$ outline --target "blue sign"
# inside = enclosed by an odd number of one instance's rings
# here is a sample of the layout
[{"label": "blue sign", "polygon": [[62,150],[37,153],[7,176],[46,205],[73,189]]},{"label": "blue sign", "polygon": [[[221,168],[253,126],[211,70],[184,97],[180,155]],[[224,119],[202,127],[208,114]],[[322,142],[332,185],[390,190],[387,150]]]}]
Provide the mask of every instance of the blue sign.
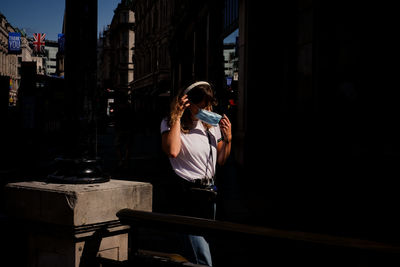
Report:
[{"label": "blue sign", "polygon": [[232,77],[228,76],[227,78],[226,76],[226,83],[228,87],[231,86],[232,82]]},{"label": "blue sign", "polygon": [[15,54],[21,53],[21,34],[19,33],[14,32],[10,32],[9,35],[8,45],[8,49],[9,53],[17,53]]},{"label": "blue sign", "polygon": [[63,34],[58,34],[58,50],[60,53],[64,53],[65,45],[65,35]]}]

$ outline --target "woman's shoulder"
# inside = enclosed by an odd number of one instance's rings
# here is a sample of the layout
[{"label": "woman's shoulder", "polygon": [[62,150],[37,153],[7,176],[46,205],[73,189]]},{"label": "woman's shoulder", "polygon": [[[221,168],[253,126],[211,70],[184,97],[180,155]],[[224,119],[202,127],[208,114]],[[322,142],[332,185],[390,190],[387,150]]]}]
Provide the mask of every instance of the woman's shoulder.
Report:
[{"label": "woman's shoulder", "polygon": [[170,130],[169,124],[168,121],[168,117],[166,117],[162,119],[161,122],[160,127],[161,133],[163,133]]}]

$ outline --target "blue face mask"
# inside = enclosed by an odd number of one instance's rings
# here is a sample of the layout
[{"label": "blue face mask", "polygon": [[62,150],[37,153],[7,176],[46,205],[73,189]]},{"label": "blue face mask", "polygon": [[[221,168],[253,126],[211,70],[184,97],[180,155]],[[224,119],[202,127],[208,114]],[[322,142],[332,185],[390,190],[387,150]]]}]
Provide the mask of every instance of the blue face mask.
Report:
[{"label": "blue face mask", "polygon": [[217,126],[222,117],[222,116],[218,114],[207,110],[201,109],[199,109],[198,113],[194,116],[198,119],[204,122],[213,126]]}]

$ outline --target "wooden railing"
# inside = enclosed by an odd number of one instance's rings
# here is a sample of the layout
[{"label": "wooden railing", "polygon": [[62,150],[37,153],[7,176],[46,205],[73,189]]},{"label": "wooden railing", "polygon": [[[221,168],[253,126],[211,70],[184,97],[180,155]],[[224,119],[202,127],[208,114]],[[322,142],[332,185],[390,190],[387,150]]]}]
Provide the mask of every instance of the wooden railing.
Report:
[{"label": "wooden railing", "polygon": [[[229,264],[251,262],[250,266],[254,266],[256,261],[265,260],[265,265],[276,266],[299,265],[306,264],[310,266],[400,266],[400,244],[397,244],[324,234],[268,228],[222,221],[217,221],[191,217],[125,209],[117,213],[121,223],[131,225],[133,229],[142,227],[155,229],[163,231],[176,232],[199,235],[210,236],[215,240],[224,240],[228,246],[234,243],[245,248],[250,245],[252,249],[246,250],[252,257],[232,251],[233,255],[228,253],[223,256],[233,258]],[[132,253],[138,252],[139,247],[133,247]],[[241,258],[241,260],[233,260]]]}]

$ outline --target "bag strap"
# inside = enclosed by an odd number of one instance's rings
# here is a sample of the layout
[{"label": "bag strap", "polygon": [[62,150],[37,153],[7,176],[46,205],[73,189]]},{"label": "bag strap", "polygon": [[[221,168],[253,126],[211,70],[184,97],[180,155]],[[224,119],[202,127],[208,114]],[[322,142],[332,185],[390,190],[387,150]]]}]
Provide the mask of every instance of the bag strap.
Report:
[{"label": "bag strap", "polygon": [[211,133],[210,134],[209,129],[206,129],[206,132],[209,144],[209,148],[210,148],[206,164],[205,178],[209,178],[213,180],[214,177],[213,176],[209,177],[207,177],[208,169],[210,160],[211,158],[211,166],[213,163],[212,146],[211,141],[211,135],[210,137]]}]

